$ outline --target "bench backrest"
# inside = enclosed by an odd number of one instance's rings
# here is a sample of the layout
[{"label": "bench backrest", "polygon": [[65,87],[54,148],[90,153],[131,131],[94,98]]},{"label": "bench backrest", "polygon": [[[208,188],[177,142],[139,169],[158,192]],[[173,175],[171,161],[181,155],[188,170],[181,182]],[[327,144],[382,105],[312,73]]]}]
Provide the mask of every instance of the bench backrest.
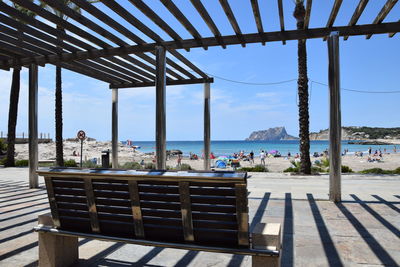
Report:
[{"label": "bench backrest", "polygon": [[182,172],[144,172],[103,170],[99,171],[60,169],[37,173],[44,175],[53,219],[55,226],[61,229],[77,232],[94,233],[110,236],[168,242],[189,243],[202,245],[226,247],[249,247],[247,190],[246,183],[246,174],[241,174],[225,172],[200,172],[196,173]]}]

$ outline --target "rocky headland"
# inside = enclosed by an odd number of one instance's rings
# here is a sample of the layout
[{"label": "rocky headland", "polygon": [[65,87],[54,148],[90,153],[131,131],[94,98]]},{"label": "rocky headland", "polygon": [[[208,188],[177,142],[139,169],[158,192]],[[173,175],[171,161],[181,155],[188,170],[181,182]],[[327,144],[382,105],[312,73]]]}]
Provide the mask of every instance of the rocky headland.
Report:
[{"label": "rocky headland", "polygon": [[249,137],[244,140],[248,141],[267,141],[288,140],[297,140],[298,138],[288,134],[286,131],[285,127],[273,127],[275,128],[270,128],[266,130],[255,131],[251,133]]}]

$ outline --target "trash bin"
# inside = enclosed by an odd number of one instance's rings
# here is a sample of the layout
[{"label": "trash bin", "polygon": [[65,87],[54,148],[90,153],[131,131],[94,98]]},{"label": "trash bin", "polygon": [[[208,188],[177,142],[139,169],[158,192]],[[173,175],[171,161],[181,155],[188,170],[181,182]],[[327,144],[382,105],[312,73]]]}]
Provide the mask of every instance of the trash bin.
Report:
[{"label": "trash bin", "polygon": [[109,168],[110,162],[110,150],[106,150],[102,151],[102,168]]}]

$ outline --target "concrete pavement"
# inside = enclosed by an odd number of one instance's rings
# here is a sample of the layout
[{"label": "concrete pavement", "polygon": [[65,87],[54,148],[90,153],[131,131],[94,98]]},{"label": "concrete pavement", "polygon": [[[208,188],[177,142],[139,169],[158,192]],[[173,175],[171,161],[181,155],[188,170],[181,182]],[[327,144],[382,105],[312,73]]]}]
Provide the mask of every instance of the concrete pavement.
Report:
[{"label": "concrete pavement", "polygon": [[[284,174],[266,173],[252,174],[248,181],[250,222],[252,228],[259,222],[281,222],[283,227],[283,239],[282,266],[400,266],[400,176],[344,175],[342,184],[343,202],[339,204],[334,204],[328,201],[328,176],[292,176]],[[28,171],[25,167],[0,169],[0,266],[37,266],[37,234],[32,232],[38,215],[48,212],[47,198],[42,178],[39,189],[27,189]],[[148,247],[82,239],[80,243],[80,261],[77,266],[251,266],[251,258],[233,255]]]}]

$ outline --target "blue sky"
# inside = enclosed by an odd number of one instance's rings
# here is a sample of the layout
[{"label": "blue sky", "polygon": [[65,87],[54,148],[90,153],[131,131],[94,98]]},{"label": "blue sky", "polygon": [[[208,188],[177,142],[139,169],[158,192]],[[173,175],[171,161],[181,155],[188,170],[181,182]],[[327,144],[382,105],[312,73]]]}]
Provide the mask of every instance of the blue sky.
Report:
[{"label": "blue sky", "polygon": [[[280,84],[259,86],[234,83],[215,78],[215,82],[211,85],[212,140],[240,140],[246,138],[253,131],[279,126],[285,126],[289,134],[298,135],[297,81]],[[265,46],[253,43],[244,48],[239,45],[229,46],[226,50],[219,47],[210,48],[206,51],[200,48],[180,52],[207,73],[228,79],[252,83],[266,83],[297,79],[297,41],[289,41],[284,46],[281,42],[269,43]],[[369,41],[363,36],[351,37],[346,41],[340,40],[341,87],[367,91],[387,91],[400,90],[400,33],[389,39],[387,34],[373,36]],[[85,130],[89,136],[102,140],[111,140],[111,93],[107,84],[63,69],[64,115],[64,138],[73,137],[79,129]],[[203,85],[171,86],[167,88],[167,140],[201,140],[203,135]],[[365,94],[342,91],[342,124],[346,126],[399,127],[400,106],[399,101],[400,94]],[[154,140],[155,126],[155,88],[120,89],[119,115],[119,140]],[[49,133],[54,137],[54,99],[55,67],[50,65],[39,69],[39,132]],[[310,131],[318,131],[328,127],[328,87],[310,82]],[[320,39],[307,41],[309,79],[327,84],[327,44]],[[12,73],[0,70],[0,131],[7,132],[9,94]],[[250,4],[239,6],[239,1],[230,1],[243,32],[248,33],[256,32],[256,26],[252,17]],[[25,69],[22,74],[17,133],[27,132],[27,87],[28,75]],[[265,30],[272,31],[280,30],[275,2],[259,1]],[[314,1],[310,27],[320,27],[325,26],[333,1]],[[225,35],[234,33],[216,1],[203,1],[221,31]],[[180,7],[190,18],[203,36],[208,37],[211,33],[191,6],[185,1],[179,1]],[[160,14],[184,39],[191,36],[156,1],[144,1],[156,10],[164,10]],[[370,2],[358,23],[370,23],[386,1],[378,0]],[[345,0],[334,25],[346,25],[357,3]],[[291,15],[294,6],[293,1],[288,0],[284,2],[285,10],[285,25],[287,29],[294,29],[296,23]],[[397,21],[400,17],[400,3],[393,8],[385,21]],[[158,28],[131,6],[126,6],[131,12],[154,29]],[[119,21],[133,31],[138,32],[125,22]],[[164,39],[170,39],[158,30]],[[104,11],[109,12],[105,7],[101,7]],[[140,35],[148,42],[147,37]]]}]

